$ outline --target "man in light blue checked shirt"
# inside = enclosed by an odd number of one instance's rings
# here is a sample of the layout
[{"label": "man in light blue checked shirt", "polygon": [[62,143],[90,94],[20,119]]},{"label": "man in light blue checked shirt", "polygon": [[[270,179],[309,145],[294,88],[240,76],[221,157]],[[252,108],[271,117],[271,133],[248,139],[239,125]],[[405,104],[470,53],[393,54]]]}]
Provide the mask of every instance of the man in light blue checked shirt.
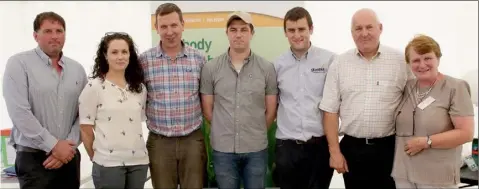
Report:
[{"label": "man in light blue checked shirt", "polygon": [[8,59],[3,80],[3,93],[9,115],[13,124],[10,143],[16,150],[15,170],[18,177],[20,189],[80,188],[80,152],[76,149],[80,141],[78,113],[78,99],[81,92],[88,81],[83,66],[77,62],[65,56],[62,51],[65,40],[65,21],[61,16],[53,12],[45,12],[37,15],[34,21],[34,37],[38,44],[38,48],[18,53]]}]

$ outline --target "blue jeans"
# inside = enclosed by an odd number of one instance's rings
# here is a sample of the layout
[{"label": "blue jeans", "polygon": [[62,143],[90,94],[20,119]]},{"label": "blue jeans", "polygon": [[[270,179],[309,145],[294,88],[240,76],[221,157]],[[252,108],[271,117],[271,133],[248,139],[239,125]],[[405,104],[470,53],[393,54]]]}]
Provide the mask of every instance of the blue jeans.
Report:
[{"label": "blue jeans", "polygon": [[214,169],[218,186],[219,189],[240,189],[240,180],[244,181],[243,182],[244,189],[258,189],[265,188],[265,182],[267,169],[268,153],[267,149],[258,152],[244,153],[226,153],[220,152],[213,150],[213,161]]}]

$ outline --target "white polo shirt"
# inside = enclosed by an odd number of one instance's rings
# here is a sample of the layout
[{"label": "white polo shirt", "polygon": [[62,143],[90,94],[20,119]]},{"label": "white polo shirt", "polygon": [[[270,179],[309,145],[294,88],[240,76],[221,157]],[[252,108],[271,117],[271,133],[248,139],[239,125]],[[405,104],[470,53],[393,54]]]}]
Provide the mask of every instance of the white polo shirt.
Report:
[{"label": "white polo shirt", "polygon": [[148,155],[142,130],[142,122],[146,120],[145,112],[146,96],[146,88],[143,84],[143,91],[139,94],[126,90],[128,86],[124,89],[114,84],[107,80],[103,81],[98,77],[89,81],[82,92],[79,98],[79,110],[80,124],[94,125],[94,139],[93,146],[94,152],[93,161],[98,164],[107,167],[117,166],[140,165],[149,163]]}]

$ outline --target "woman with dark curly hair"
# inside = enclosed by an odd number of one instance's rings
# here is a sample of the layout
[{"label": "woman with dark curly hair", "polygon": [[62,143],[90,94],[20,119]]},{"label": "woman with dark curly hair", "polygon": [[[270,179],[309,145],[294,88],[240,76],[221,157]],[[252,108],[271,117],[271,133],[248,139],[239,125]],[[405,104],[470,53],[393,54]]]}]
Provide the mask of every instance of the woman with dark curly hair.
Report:
[{"label": "woman with dark curly hair", "polygon": [[143,188],[146,179],[149,161],[142,129],[142,122],[146,120],[145,112],[146,94],[143,72],[140,66],[137,51],[133,41],[127,33],[107,33],[102,39],[98,47],[91,79],[82,92],[79,99],[79,113],[81,128],[81,139],[89,156],[93,163],[92,174],[95,187],[103,189],[108,188]]}]

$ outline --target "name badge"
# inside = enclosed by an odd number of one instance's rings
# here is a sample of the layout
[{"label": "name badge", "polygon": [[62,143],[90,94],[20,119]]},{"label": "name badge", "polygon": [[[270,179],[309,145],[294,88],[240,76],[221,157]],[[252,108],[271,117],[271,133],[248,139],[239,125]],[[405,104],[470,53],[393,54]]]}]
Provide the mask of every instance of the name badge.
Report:
[{"label": "name badge", "polygon": [[436,100],[432,97],[430,95],[429,97],[422,101],[417,107],[421,109],[422,110],[423,110],[427,107]]},{"label": "name badge", "polygon": [[319,67],[321,68],[311,68],[311,72],[314,73],[324,73],[326,71],[325,68]]}]

